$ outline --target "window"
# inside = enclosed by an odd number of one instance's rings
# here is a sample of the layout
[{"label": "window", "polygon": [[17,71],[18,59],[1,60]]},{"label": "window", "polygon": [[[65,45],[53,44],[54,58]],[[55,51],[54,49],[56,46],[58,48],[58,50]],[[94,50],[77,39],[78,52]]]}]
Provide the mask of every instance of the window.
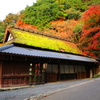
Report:
[{"label": "window", "polygon": [[70,73],[74,73],[74,66],[73,65],[69,65],[70,71]]},{"label": "window", "polygon": [[64,65],[60,65],[60,73],[65,73]]},{"label": "window", "polygon": [[46,72],[50,72],[48,73],[52,72],[51,64],[48,64],[46,71]]},{"label": "window", "polygon": [[58,73],[58,65],[56,64],[52,64],[52,72],[54,73]]},{"label": "window", "polygon": [[69,66],[68,65],[64,65],[65,69],[65,73],[69,73]]}]

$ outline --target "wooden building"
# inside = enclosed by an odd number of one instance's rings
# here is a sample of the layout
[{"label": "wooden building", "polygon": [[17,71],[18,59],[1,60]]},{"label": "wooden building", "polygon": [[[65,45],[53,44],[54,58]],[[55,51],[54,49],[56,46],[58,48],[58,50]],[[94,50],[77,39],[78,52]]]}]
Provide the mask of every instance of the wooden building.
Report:
[{"label": "wooden building", "polygon": [[3,43],[4,43],[2,47],[0,47],[0,87],[15,86],[22,85],[46,83],[47,82],[53,82],[65,80],[74,79],[80,79],[92,77],[95,74],[98,67],[98,63],[96,60],[83,55],[82,53],[77,47],[74,43],[70,42],[67,40],[59,37],[51,36],[50,34],[46,34],[39,32],[31,30],[29,30],[17,27],[8,27],[6,30]]}]

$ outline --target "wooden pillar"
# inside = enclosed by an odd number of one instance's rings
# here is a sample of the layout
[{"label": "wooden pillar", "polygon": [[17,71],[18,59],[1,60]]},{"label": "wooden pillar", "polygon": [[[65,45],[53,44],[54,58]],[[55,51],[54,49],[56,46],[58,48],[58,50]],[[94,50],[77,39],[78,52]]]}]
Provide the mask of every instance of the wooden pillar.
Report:
[{"label": "wooden pillar", "polygon": [[80,79],[82,79],[82,70],[81,72],[82,68],[80,65]]},{"label": "wooden pillar", "polygon": [[69,68],[68,66],[69,70],[69,75],[68,79],[70,80],[70,66],[68,64]]},{"label": "wooden pillar", "polygon": [[2,62],[0,60],[0,87],[2,87]]},{"label": "wooden pillar", "polygon": [[90,70],[90,78],[92,78],[93,74],[92,67]]},{"label": "wooden pillar", "polygon": [[[76,66],[73,66],[74,74],[74,79],[76,79],[75,67]],[[74,65],[74,64],[73,63],[73,65]]]},{"label": "wooden pillar", "polygon": [[58,64],[58,81],[60,81],[60,64]]}]

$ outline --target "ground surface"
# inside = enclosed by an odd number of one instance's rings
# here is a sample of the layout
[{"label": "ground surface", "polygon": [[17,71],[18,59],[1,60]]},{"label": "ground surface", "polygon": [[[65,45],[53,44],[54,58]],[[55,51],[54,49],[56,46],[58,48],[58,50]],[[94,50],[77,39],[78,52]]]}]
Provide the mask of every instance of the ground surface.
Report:
[{"label": "ground surface", "polygon": [[100,78],[99,80],[93,81],[90,82],[82,85],[76,86],[72,88],[68,89],[65,90],[51,95],[43,98],[39,100],[100,100]]},{"label": "ground surface", "polygon": [[[77,86],[79,84],[83,84],[85,87],[85,84],[88,85],[87,82],[91,82],[92,84],[92,81],[96,81],[99,82],[100,85],[100,80],[99,78],[97,79],[87,79],[81,80],[67,81],[61,82],[49,83],[47,84],[34,86],[21,89],[6,91],[0,91],[0,100],[36,100],[32,98],[37,98],[37,97],[40,98],[44,95],[45,96],[59,92],[67,89],[74,88],[74,86]],[[95,87],[95,85],[98,85],[98,83],[93,83]],[[27,98],[31,98],[32,99],[29,99]],[[99,92],[100,94],[100,91],[98,90]],[[93,89],[96,87],[92,88]],[[62,99],[65,100],[67,99]],[[100,88],[98,88],[99,90]],[[46,100],[48,100],[47,98]],[[52,98],[51,100],[53,100]],[[94,100],[96,100],[95,98]],[[75,92],[75,89],[74,90]]]}]

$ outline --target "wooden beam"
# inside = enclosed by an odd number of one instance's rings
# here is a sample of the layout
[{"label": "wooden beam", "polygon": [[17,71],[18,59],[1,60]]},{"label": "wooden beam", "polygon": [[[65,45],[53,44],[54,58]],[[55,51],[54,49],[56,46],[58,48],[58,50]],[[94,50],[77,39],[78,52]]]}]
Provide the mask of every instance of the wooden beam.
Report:
[{"label": "wooden beam", "polygon": [[2,61],[0,61],[0,87],[2,87]]}]

